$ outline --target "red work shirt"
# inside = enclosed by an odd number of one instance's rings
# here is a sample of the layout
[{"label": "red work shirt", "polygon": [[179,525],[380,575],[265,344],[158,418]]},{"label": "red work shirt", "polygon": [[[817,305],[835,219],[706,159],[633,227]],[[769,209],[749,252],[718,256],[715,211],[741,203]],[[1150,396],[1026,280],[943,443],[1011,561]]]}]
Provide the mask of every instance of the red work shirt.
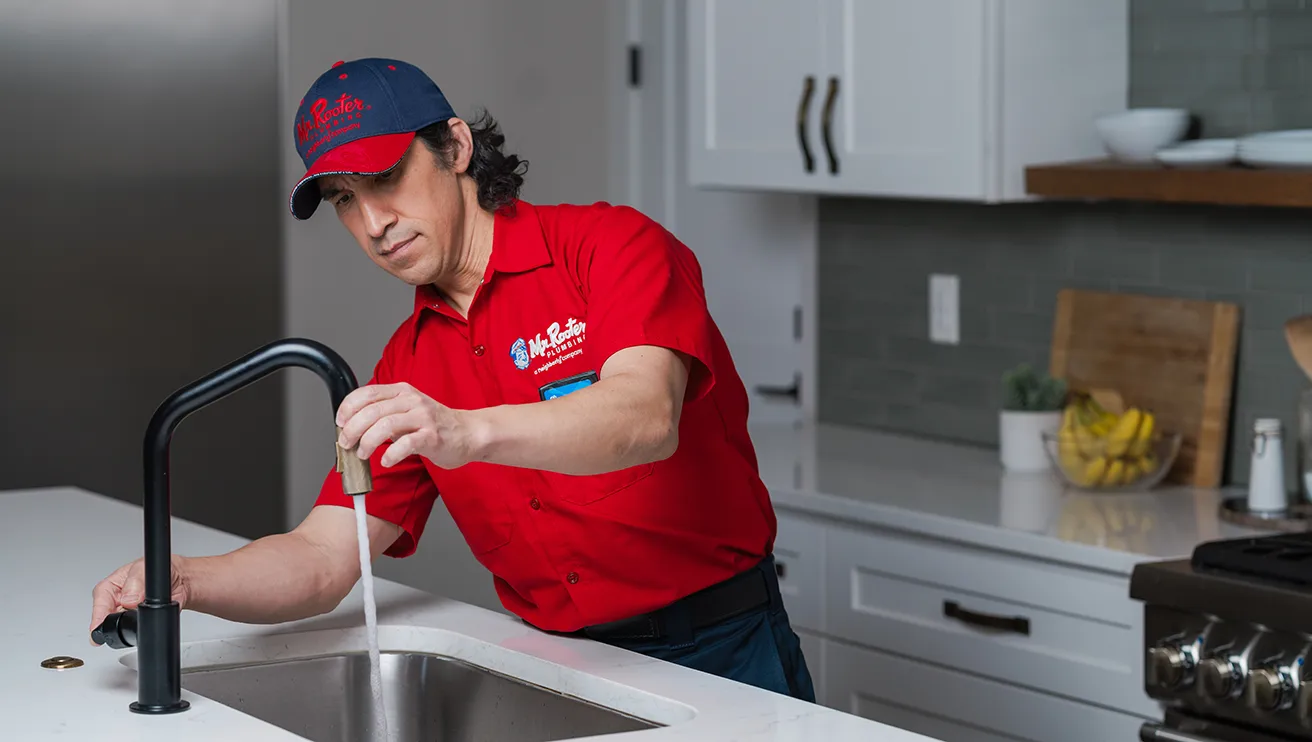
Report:
[{"label": "red work shirt", "polygon": [[[418,287],[413,312],[390,338],[369,383],[407,382],[445,406],[461,409],[532,403],[575,389],[570,380],[599,370],[613,352],[636,345],[662,346],[686,353],[693,361],[680,422],[678,450],[668,459],[598,475],[580,476],[477,462],[453,469],[440,468],[415,455],[389,469],[378,463],[386,444],[371,459],[374,489],[366,498],[366,511],[405,530],[386,553],[399,558],[413,554],[439,492],[477,560],[491,572],[505,608],[543,630],[566,631],[648,612],[744,570],[771,552],[777,524],[747,431],[748,398],[725,343],[706,307],[699,264],[691,251],[657,223],[631,208],[606,204],[535,206],[521,201],[495,214],[492,257],[464,319],[429,286]],[[336,471],[329,471],[317,503],[351,507]]]}]

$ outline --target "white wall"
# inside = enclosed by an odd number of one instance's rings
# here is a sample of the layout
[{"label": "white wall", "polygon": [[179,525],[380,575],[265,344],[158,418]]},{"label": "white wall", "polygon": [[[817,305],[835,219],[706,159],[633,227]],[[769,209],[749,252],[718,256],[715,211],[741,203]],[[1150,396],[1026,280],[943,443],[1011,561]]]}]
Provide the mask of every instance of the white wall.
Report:
[{"label": "white wall", "polygon": [[[613,53],[618,39],[606,31],[616,21],[606,0],[558,0],[548,3],[496,0],[433,2],[382,0],[366,3],[336,0],[284,0],[282,23],[282,126],[283,180],[288,189],[304,169],[292,145],[290,123],[301,95],[315,77],[337,60],[379,55],[416,63],[436,80],[460,116],[484,107],[501,123],[509,148],[530,161],[523,197],[540,203],[623,200],[608,193],[612,105],[623,59]],[[322,340],[345,356],[362,383],[368,378],[387,338],[410,310],[413,290],[372,265],[330,212],[322,210],[307,222],[295,222],[283,207],[287,334]],[[310,373],[287,373],[288,520],[295,524],[307,513],[332,462],[334,433],[330,403],[322,383]],[[406,560],[382,559],[376,573],[421,589],[499,610],[490,575],[476,562],[441,504],[437,505],[417,553]]]}]

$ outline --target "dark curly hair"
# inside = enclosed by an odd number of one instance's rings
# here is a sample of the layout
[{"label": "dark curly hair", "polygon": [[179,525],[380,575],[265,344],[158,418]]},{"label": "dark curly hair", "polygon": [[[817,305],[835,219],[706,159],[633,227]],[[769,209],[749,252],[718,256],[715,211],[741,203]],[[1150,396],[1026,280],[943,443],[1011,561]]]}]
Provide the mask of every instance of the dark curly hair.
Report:
[{"label": "dark curly hair", "polygon": [[[513,154],[503,153],[502,148],[505,138],[494,119],[484,110],[477,119],[468,122],[472,137],[472,153],[466,173],[476,181],[479,205],[485,210],[494,212],[502,207],[513,203],[518,197],[529,162]],[[454,141],[447,123],[443,120],[418,131],[417,135],[443,167],[450,168],[454,160]]]}]

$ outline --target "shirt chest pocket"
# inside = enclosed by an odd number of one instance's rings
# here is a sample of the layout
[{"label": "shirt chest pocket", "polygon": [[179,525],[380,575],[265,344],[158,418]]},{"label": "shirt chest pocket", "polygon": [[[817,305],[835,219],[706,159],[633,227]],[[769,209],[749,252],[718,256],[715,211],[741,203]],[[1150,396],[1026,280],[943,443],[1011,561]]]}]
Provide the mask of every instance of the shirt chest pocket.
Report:
[{"label": "shirt chest pocket", "polygon": [[646,463],[607,473],[588,475],[570,475],[551,472],[541,472],[554,497],[576,505],[588,505],[602,500],[631,487],[650,476],[654,469],[654,463]]}]

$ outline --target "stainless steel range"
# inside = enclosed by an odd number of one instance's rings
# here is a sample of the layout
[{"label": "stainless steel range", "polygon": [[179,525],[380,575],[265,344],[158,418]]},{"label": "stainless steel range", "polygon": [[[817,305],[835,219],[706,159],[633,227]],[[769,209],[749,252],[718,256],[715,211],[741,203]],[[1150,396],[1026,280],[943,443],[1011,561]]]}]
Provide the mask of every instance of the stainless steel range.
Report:
[{"label": "stainless steel range", "polygon": [[1144,724],[1139,736],[1146,742],[1286,742],[1312,739],[1312,648],[1312,532],[1210,542],[1198,546],[1190,559],[1141,564],[1132,573],[1130,595],[1145,604],[1145,683],[1147,693],[1167,706],[1164,722]]}]

